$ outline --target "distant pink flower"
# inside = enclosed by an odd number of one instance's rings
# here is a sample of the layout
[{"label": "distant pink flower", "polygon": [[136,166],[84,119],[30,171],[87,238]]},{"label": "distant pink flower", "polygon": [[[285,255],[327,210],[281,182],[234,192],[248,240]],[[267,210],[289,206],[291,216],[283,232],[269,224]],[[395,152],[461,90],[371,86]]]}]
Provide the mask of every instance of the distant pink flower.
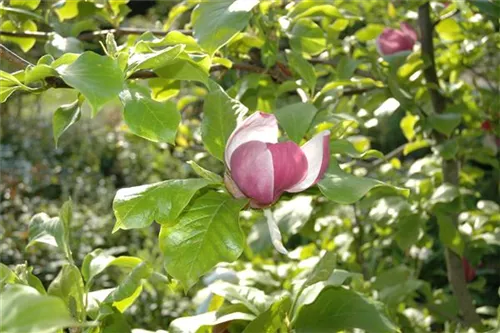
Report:
[{"label": "distant pink flower", "polygon": [[409,24],[405,23],[400,23],[400,29],[385,28],[383,32],[379,36],[376,41],[378,52],[382,55],[391,55],[403,51],[411,51],[415,43],[418,39],[417,33]]},{"label": "distant pink flower", "polygon": [[466,282],[471,282],[476,276],[476,271],[470,264],[466,258],[464,257],[462,260],[464,275]]},{"label": "distant pink flower", "polygon": [[225,183],[228,190],[237,198],[251,198],[250,205],[255,208],[264,208],[277,201],[283,192],[300,192],[317,183],[321,178],[328,167],[330,154],[329,149],[329,143],[330,131],[323,131],[315,136],[301,147],[291,141],[282,142],[278,143],[278,124],[274,115],[261,112],[256,112],[239,124],[230,137],[225,148],[225,160],[227,168],[225,176]]}]

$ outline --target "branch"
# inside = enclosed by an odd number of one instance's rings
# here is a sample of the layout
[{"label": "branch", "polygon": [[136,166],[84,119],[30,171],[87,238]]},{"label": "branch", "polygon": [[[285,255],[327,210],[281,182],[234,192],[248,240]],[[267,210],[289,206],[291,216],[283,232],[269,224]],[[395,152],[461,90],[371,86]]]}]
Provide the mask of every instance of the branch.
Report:
[{"label": "branch", "polygon": [[[84,32],[74,38],[76,38],[82,41],[88,41],[101,36],[105,36],[109,33],[113,33],[117,36],[128,35],[140,35],[147,32],[150,32],[154,35],[160,36],[164,36],[171,31],[155,30],[143,29],[135,28],[131,28],[121,27],[123,28],[109,29],[100,30],[89,32]],[[49,39],[53,34],[52,32],[32,31],[13,32],[0,30],[0,35],[13,37],[20,38],[34,38],[44,40]],[[187,35],[192,35],[192,30],[175,30]]]},{"label": "branch", "polygon": [[[433,25],[430,16],[430,4],[427,2],[420,6],[418,12],[418,18],[421,34],[422,56],[430,60],[430,64],[424,70],[424,75],[427,82],[431,84],[429,91],[433,108],[435,113],[444,113],[446,106],[446,101],[439,91],[439,81],[436,73],[434,53],[433,36]],[[448,248],[445,248],[445,256],[448,280],[458,304],[459,308],[463,315],[464,321],[467,326],[481,325],[481,320],[476,312],[471,295],[468,290],[463,271],[463,266],[461,258],[454,252]],[[455,186],[459,186],[459,162],[455,159],[443,160],[442,165],[443,181],[451,184]],[[457,214],[453,214],[451,218],[457,228]],[[440,135],[436,135],[438,142],[443,142],[446,138]]]},{"label": "branch", "polygon": [[4,45],[0,44],[0,60],[4,60],[14,65],[19,69],[25,69],[27,66],[32,65],[30,62],[22,58],[16,54],[14,53],[6,47]]},{"label": "branch", "polygon": [[433,28],[442,21],[446,20],[447,19],[452,17],[460,12],[460,10],[458,9],[454,9],[456,10],[451,11],[440,17],[439,18],[439,19],[434,22],[432,26]]}]

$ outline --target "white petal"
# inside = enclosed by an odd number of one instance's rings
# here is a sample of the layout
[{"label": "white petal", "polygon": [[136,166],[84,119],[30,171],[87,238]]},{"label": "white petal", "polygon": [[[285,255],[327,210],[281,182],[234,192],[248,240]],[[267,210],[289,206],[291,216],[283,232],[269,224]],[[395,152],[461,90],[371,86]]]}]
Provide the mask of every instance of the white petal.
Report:
[{"label": "white petal", "polygon": [[329,131],[322,131],[307,142],[301,147],[302,150],[306,156],[308,163],[308,169],[306,177],[300,182],[289,189],[286,190],[293,193],[302,191],[313,185],[317,181],[321,171],[324,171],[324,163],[328,161],[330,157],[329,154],[329,149],[325,149],[324,139],[328,140],[330,133]]},{"label": "white petal", "polygon": [[277,251],[283,254],[287,255],[288,253],[282,242],[282,239],[281,234],[276,221],[274,218],[272,211],[269,209],[264,209],[263,211],[266,218],[271,238],[273,246],[274,246]]},{"label": "white petal", "polygon": [[278,126],[277,121],[274,115],[260,112],[256,112],[247,118],[240,124],[237,127],[230,136],[226,145],[225,154],[225,158],[226,166],[229,168],[232,153],[241,145],[250,141],[260,141],[266,143],[277,143],[278,139]]}]

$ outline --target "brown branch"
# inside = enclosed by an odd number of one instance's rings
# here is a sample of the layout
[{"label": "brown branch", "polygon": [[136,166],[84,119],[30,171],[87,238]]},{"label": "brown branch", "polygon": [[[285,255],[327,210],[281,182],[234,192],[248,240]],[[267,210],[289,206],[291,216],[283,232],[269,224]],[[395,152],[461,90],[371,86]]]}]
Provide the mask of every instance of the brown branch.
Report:
[{"label": "brown branch", "polygon": [[[112,33],[118,36],[127,35],[140,35],[147,32],[150,32],[154,35],[160,36],[164,36],[171,31],[155,30],[144,29],[134,28],[129,28],[123,27],[123,28],[99,30],[90,32],[84,32],[74,38],[84,41],[89,41],[97,37],[106,36],[108,33]],[[49,39],[53,33],[40,31],[22,31],[16,32],[6,31],[0,30],[0,35],[12,37],[23,38],[34,38],[44,40]],[[192,30],[176,30],[186,35],[192,35]]]},{"label": "brown branch", "polygon": [[[432,105],[435,113],[441,113],[445,112],[446,104],[446,99],[441,94],[439,90],[439,83],[436,71],[434,54],[433,35],[433,25],[430,16],[430,4],[427,2],[420,6],[418,12],[418,20],[421,34],[422,56],[429,60],[430,64],[424,69],[424,74],[426,81],[432,85],[429,89]],[[446,246],[445,251],[445,256],[448,280],[464,319],[464,323],[468,326],[475,326],[481,324],[481,320],[476,312],[471,295],[468,289],[463,272],[463,266],[461,258],[454,252]],[[455,159],[443,160],[442,165],[443,181],[455,186],[459,186],[459,162]],[[446,139],[442,135],[436,134],[437,142],[440,143]],[[457,228],[457,214],[453,214],[452,220]]]},{"label": "brown branch", "polygon": [[13,52],[6,47],[4,45],[0,44],[0,60],[4,60],[14,65],[19,69],[25,69],[27,66],[32,65],[30,62],[24,59]]}]

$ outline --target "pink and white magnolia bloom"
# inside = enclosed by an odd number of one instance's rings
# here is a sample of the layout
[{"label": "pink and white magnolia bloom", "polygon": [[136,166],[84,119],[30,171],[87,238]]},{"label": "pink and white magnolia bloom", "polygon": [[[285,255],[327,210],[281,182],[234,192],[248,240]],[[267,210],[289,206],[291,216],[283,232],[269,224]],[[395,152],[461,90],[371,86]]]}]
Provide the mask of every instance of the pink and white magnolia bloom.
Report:
[{"label": "pink and white magnolia bloom", "polygon": [[418,38],[416,31],[407,23],[400,23],[400,29],[385,28],[383,32],[379,36],[376,41],[378,51],[382,56],[391,55],[399,52],[406,51],[411,51]]},{"label": "pink and white magnolia bloom", "polygon": [[260,112],[256,112],[239,124],[229,138],[225,150],[225,161],[227,169],[225,176],[225,184],[229,191],[237,198],[251,198],[250,205],[255,208],[264,208],[276,202],[284,191],[293,193],[302,191],[317,183],[322,177],[328,167],[330,155],[329,148],[330,131],[323,131],[315,136],[301,147],[291,141],[282,142],[278,143],[278,125],[275,115]]}]

